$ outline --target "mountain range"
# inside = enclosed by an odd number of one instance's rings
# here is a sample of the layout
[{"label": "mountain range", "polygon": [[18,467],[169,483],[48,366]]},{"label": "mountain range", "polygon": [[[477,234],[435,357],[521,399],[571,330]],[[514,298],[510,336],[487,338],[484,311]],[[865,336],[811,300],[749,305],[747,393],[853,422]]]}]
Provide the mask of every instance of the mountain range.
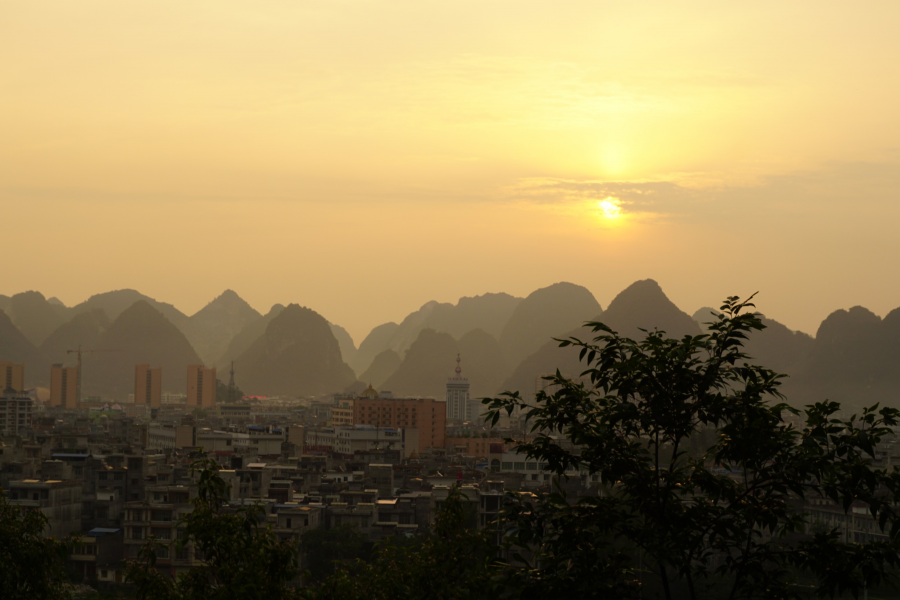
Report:
[{"label": "mountain range", "polygon": [[[472,397],[492,395],[504,390],[518,390],[527,395],[544,385],[540,377],[557,371],[577,377],[584,368],[572,348],[562,348],[551,338],[593,336],[583,323],[600,320],[624,336],[641,337],[644,330],[659,328],[674,337],[700,334],[719,312],[706,306],[689,315],[673,304],[654,280],[642,280],[624,289],[604,310],[586,288],[567,282],[553,284],[520,298],[501,292],[461,298],[456,304],[428,302],[399,323],[386,323],[374,328],[357,347],[346,330],[306,307],[276,304],[263,316],[233,291],[226,290],[191,317],[173,306],[129,289],[98,294],[71,308],[34,290],[0,298],[0,359],[26,363],[26,385],[48,385],[51,363],[75,364],[73,351],[79,347],[94,351],[84,353],[84,395],[124,396],[132,390],[134,365],[145,362],[163,366],[163,386],[167,391],[184,392],[186,364],[218,365],[222,379],[233,361],[239,384],[247,393],[296,396],[359,390],[370,384],[398,395],[441,395],[460,358],[461,376],[469,379]],[[791,402],[799,405],[828,398],[856,406],[877,401],[899,406],[900,372],[893,367],[900,361],[900,308],[881,318],[861,306],[832,312],[813,336],[794,331],[761,314],[766,329],[751,336],[744,348],[757,362],[789,375],[782,387]]]}]

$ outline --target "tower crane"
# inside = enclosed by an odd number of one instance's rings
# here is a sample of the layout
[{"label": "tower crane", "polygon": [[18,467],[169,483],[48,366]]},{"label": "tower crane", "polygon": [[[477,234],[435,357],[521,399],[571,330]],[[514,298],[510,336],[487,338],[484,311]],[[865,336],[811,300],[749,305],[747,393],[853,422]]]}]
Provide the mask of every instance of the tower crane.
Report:
[{"label": "tower crane", "polygon": [[82,354],[85,353],[110,352],[114,350],[83,350],[80,343],[76,350],[66,350],[67,354],[77,354],[77,396],[76,400],[77,404],[80,404],[82,400]]}]

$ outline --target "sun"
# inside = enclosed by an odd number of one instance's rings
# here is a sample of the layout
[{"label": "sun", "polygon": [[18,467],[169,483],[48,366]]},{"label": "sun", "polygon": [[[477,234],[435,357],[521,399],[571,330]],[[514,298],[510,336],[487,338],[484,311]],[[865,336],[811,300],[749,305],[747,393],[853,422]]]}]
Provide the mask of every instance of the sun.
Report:
[{"label": "sun", "polygon": [[621,209],[619,203],[619,199],[612,197],[607,197],[607,198],[598,202],[598,207],[602,212],[604,217],[608,219],[615,219],[619,217]]}]

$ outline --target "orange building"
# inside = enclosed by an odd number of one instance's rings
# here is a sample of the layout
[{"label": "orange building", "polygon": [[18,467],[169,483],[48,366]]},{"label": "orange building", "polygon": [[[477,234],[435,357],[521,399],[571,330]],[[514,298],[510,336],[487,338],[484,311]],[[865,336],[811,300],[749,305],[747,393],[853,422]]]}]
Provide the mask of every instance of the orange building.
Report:
[{"label": "orange building", "polygon": [[161,367],[151,368],[149,364],[140,364],[135,366],[135,382],[134,403],[147,405],[151,407],[160,407],[161,403]]},{"label": "orange building", "polygon": [[392,427],[405,429],[405,451],[408,456],[414,451],[419,452],[429,448],[444,449],[446,444],[446,403],[432,398],[379,398],[377,392],[370,386],[361,396],[353,401],[352,409],[353,415],[353,424],[361,424],[379,427]]},{"label": "orange building", "polygon": [[489,456],[491,444],[497,444],[504,445],[503,438],[463,437],[458,438],[448,437],[446,441],[448,451],[452,453],[457,453],[469,456],[480,457],[485,457]]},{"label": "orange building", "polygon": [[11,390],[20,393],[24,391],[24,364],[17,364],[6,361],[0,361],[0,384],[2,384],[1,394],[7,390]]},{"label": "orange building", "polygon": [[62,364],[54,364],[51,369],[51,385],[50,406],[55,407],[78,408],[78,367],[63,367]]},{"label": "orange building", "polygon": [[208,369],[203,365],[189,365],[187,369],[187,405],[198,407],[215,407],[217,381],[216,376],[216,368]]}]

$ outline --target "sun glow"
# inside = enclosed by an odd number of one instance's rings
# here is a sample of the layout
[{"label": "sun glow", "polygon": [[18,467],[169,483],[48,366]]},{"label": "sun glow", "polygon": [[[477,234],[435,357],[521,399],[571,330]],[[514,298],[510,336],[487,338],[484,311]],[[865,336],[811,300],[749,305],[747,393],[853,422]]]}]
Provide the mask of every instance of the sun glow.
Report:
[{"label": "sun glow", "polygon": [[621,209],[617,198],[610,197],[598,202],[598,206],[605,218],[610,219],[614,219],[619,218]]}]

